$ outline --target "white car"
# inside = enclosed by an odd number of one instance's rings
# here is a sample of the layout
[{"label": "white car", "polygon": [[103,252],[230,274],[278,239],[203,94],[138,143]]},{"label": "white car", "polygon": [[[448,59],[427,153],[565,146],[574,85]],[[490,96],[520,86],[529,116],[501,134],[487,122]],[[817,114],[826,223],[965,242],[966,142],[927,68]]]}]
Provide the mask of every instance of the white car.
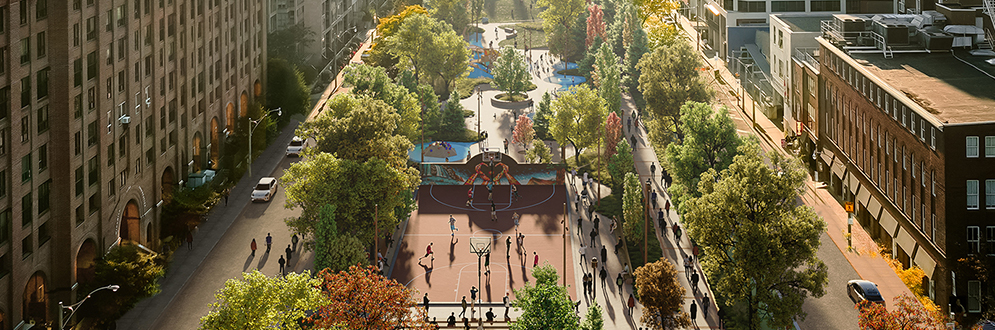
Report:
[{"label": "white car", "polygon": [[251,194],[251,199],[253,202],[260,201],[269,202],[275,194],[277,190],[278,184],[277,179],[273,177],[262,177],[254,188]]},{"label": "white car", "polygon": [[299,157],[305,147],[306,143],[305,140],[295,136],[289,144],[287,148],[286,154],[288,157],[291,156]]}]

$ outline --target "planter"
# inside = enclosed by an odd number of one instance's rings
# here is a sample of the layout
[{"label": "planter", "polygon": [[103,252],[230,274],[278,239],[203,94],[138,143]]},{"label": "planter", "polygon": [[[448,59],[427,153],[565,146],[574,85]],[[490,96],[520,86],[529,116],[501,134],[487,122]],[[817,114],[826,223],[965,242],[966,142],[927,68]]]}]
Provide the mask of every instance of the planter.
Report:
[{"label": "planter", "polygon": [[529,98],[524,99],[526,100],[520,101],[507,101],[501,100],[496,97],[492,97],[490,100],[492,106],[499,108],[506,109],[523,109],[528,107],[534,102]]}]

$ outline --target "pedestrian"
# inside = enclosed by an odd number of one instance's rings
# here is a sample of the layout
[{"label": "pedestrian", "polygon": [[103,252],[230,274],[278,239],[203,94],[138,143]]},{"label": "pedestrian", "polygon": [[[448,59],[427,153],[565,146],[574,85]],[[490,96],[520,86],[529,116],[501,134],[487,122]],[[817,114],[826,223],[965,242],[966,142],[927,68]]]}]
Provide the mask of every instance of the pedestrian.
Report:
[{"label": "pedestrian", "polygon": [[710,299],[707,293],[703,296],[701,307],[702,311],[702,315],[707,321],[709,306],[710,308]]},{"label": "pedestrian", "polygon": [[290,261],[291,262],[293,250],[291,249],[291,245],[288,244],[288,245],[285,251],[287,255],[287,259],[288,265]]},{"label": "pedestrian", "polygon": [[664,213],[662,209],[658,209],[658,221],[660,225],[661,228],[665,228]]},{"label": "pedestrian", "polygon": [[511,184],[512,196],[515,201],[516,201],[520,198],[520,194],[518,193],[518,189],[516,184]]},{"label": "pedestrian", "polygon": [[577,196],[576,194],[575,208],[578,213],[580,211],[581,201],[581,197],[579,193]]},{"label": "pedestrian", "polygon": [[188,231],[186,235],[186,239],[188,248],[192,250],[193,237],[192,232]]},{"label": "pedestrian", "polygon": [[464,317],[463,319],[464,329],[466,330],[470,330],[470,325],[468,319]]},{"label": "pedestrian", "polygon": [[506,292],[506,294],[503,298],[503,303],[506,309],[504,316],[505,319],[509,319],[510,304],[510,300],[509,293]]},{"label": "pedestrian", "polygon": [[[512,219],[513,219],[516,230],[517,233],[519,227],[520,215],[516,212],[514,213],[513,214]],[[514,188],[514,185],[513,186]]]},{"label": "pedestrian", "polygon": [[429,303],[430,301],[426,292],[423,297],[423,302],[426,313],[427,314],[429,310]]},{"label": "pedestrian", "polygon": [[494,318],[493,308],[491,306],[486,314],[487,322],[493,322]]},{"label": "pedestrian", "polygon": [[633,310],[635,306],[635,300],[634,295],[630,293],[630,297],[629,297],[627,305],[629,309],[629,312],[630,318]]},{"label": "pedestrian", "polygon": [[419,262],[424,258],[429,257],[427,256],[432,255],[432,259],[430,260],[434,261],[434,254],[432,250],[432,246],[434,243],[435,242],[430,242],[430,243],[426,248],[426,254],[422,257],[419,258]]},{"label": "pedestrian", "polygon": [[251,254],[251,256],[254,256],[257,249],[257,244],[255,239],[253,238],[250,244]]},{"label": "pedestrian", "polygon": [[486,275],[490,273],[490,269],[489,265],[490,261],[490,254],[489,252],[485,254],[485,259],[484,266],[485,270],[486,270],[484,274]]},{"label": "pedestrian", "polygon": [[507,139],[504,139],[503,143],[504,147],[504,153],[506,154],[508,153],[508,149],[509,143]]},{"label": "pedestrian", "polygon": [[461,311],[460,317],[464,317],[467,306],[466,296],[464,295],[461,302],[462,312]]},{"label": "pedestrian", "polygon": [[497,220],[496,209],[495,203],[492,200],[491,205],[491,221],[495,221]]},{"label": "pedestrian", "polygon": [[690,306],[690,317],[693,323],[696,324],[697,309],[697,305],[695,301],[692,301],[691,305]]},{"label": "pedestrian", "polygon": [[632,119],[631,117],[627,119],[627,130],[630,134],[632,133],[631,129],[632,129],[631,125],[632,123]]},{"label": "pedestrian", "polygon": [[624,282],[624,279],[621,273],[619,273],[616,278],[616,283],[618,287],[618,291],[621,296],[622,294],[622,290]]},{"label": "pedestrian", "polygon": [[590,244],[592,247],[597,245],[595,245],[597,234],[596,228],[592,228],[591,233],[590,231],[591,244]]},{"label": "pedestrian", "polygon": [[675,236],[676,242],[676,244],[679,248],[680,244],[681,234],[681,230],[679,224],[675,223],[673,227],[673,231]]},{"label": "pedestrian", "polygon": [[507,248],[506,253],[506,257],[510,257],[510,254],[511,240],[510,236],[507,236],[506,239],[506,246]]},{"label": "pedestrian", "polygon": [[600,253],[602,260],[607,260],[607,250],[605,246],[603,244],[600,251]]},{"label": "pedestrian", "polygon": [[610,230],[613,234],[617,227],[617,216],[613,216],[612,219],[611,225],[610,226]]},{"label": "pedestrian", "polygon": [[689,257],[684,257],[683,259],[684,263],[684,267],[685,275],[687,280],[690,281],[690,277],[691,269]]},{"label": "pedestrian", "polygon": [[265,238],[267,248],[266,249],[266,253],[269,253],[271,249],[272,241],[272,237],[268,232],[266,239]]},{"label": "pedestrian", "polygon": [[698,290],[698,286],[699,276],[696,270],[693,270],[691,277],[691,279],[692,289],[695,294]]},{"label": "pedestrian", "polygon": [[651,162],[650,168],[651,174],[650,178],[654,178],[655,176],[655,171],[656,169],[655,162]]},{"label": "pedestrian", "polygon": [[470,290],[471,298],[471,308],[473,308],[475,307],[475,303],[477,300],[477,293],[479,290],[474,286],[472,286]]},{"label": "pedestrian", "polygon": [[593,221],[595,228],[599,228],[600,226],[600,218],[599,216],[595,216]]},{"label": "pedestrian", "polygon": [[656,191],[652,189],[651,194],[651,200],[653,208],[657,208],[657,199],[658,195]]},{"label": "pedestrian", "polygon": [[634,149],[636,146],[636,138],[634,134],[631,137],[631,142],[633,143],[631,143]]},{"label": "pedestrian", "polygon": [[230,192],[230,188],[226,189],[225,188],[224,194],[225,206],[229,205],[228,204],[228,201]]},{"label": "pedestrian", "polygon": [[538,256],[536,251],[533,251],[534,255],[534,263],[533,267],[536,268],[539,262],[539,256]]},{"label": "pedestrian", "polygon": [[297,243],[298,245],[299,239],[295,232],[291,239],[293,249],[291,250],[296,251]]},{"label": "pedestrian", "polygon": [[456,327],[456,321],[455,312],[451,312],[451,314],[447,319],[447,327]]},{"label": "pedestrian", "polygon": [[[577,221],[578,225],[578,228],[577,232],[579,237],[582,238],[583,226],[583,219],[582,217],[578,217]],[[581,240],[582,242],[582,239]]]},{"label": "pedestrian", "polygon": [[605,284],[608,276],[608,273],[604,265],[602,265],[600,270],[599,275],[601,282],[602,286],[603,285]]},{"label": "pedestrian", "polygon": [[468,197],[466,204],[467,207],[472,207],[473,195],[473,193],[474,191],[472,186],[468,189],[467,194],[467,199]]},{"label": "pedestrian", "polygon": [[586,260],[586,248],[583,244],[582,240],[580,243],[579,252],[580,256],[581,256],[580,260],[581,260],[580,264],[583,265],[583,261]]},{"label": "pedestrian", "polygon": [[278,261],[280,272],[280,273],[282,276],[285,272],[285,267],[286,261],[282,255],[281,255]]},{"label": "pedestrian", "polygon": [[449,222],[451,231],[451,236],[453,236],[454,238],[455,232],[456,231],[458,231],[458,228],[456,226],[456,221],[452,214],[450,214]]}]

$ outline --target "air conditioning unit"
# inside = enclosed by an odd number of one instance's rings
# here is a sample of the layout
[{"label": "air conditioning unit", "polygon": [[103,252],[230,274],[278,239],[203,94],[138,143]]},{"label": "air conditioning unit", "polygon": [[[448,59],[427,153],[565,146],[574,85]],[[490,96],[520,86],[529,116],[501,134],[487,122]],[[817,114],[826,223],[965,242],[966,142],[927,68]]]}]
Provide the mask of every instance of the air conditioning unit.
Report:
[{"label": "air conditioning unit", "polygon": [[130,124],[130,116],[124,115],[119,118],[119,122],[122,124]]}]

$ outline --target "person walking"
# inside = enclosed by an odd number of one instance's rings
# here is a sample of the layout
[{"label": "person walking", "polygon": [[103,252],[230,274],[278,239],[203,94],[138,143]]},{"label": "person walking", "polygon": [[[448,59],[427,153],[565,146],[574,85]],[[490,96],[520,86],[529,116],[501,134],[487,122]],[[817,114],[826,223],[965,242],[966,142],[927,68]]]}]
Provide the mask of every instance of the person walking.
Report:
[{"label": "person walking", "polygon": [[454,215],[450,214],[449,222],[451,231],[451,236],[453,236],[454,238],[455,232],[456,231],[458,231],[458,228],[456,226],[456,219],[452,216]]},{"label": "person walking", "polygon": [[423,297],[423,302],[426,313],[427,314],[429,310],[429,303],[430,301],[428,297],[428,293],[425,293]]},{"label": "person walking", "polygon": [[629,315],[631,318],[633,310],[635,306],[635,300],[634,295],[630,293],[630,296],[627,303]]},{"label": "person walking", "polygon": [[510,236],[507,236],[506,239],[506,257],[509,257],[510,259],[511,240]]},{"label": "person walking", "polygon": [[657,199],[658,195],[655,189],[651,191],[651,203],[653,207],[653,208],[657,208]]},{"label": "person walking", "polygon": [[283,275],[285,272],[285,267],[286,261],[282,255],[281,255],[278,261],[280,271],[280,275]]},{"label": "person walking", "polygon": [[691,277],[692,290],[694,294],[698,292],[698,288],[699,276],[696,270],[693,270]]},{"label": "person walking", "polygon": [[513,219],[516,231],[517,232],[519,228],[520,216],[517,212],[514,212],[512,218]]},{"label": "person walking", "polygon": [[490,269],[489,265],[490,261],[490,254],[489,252],[485,254],[484,268],[485,270],[484,274],[487,275],[490,273]]},{"label": "person walking", "polygon": [[422,257],[419,258],[419,262],[424,258],[429,257],[427,256],[432,255],[432,259],[430,260],[434,261],[434,254],[432,250],[432,246],[434,243],[435,242],[430,242],[430,243],[426,248],[426,254]]},{"label": "person walking", "polygon": [[231,188],[227,188],[229,189],[225,189],[224,194],[225,206],[227,206]]},{"label": "person walking", "polygon": [[474,195],[474,191],[472,186],[468,189],[467,194],[467,199],[466,206],[468,207],[472,207],[472,204]]},{"label": "person walking", "polygon": [[605,246],[606,245],[602,245],[600,252],[600,253],[602,260],[607,260],[607,250]]},{"label": "person walking", "polygon": [[616,283],[618,287],[618,291],[620,296],[622,295],[622,291],[624,283],[624,279],[621,273],[619,273],[616,278]]},{"label": "person walking", "polygon": [[681,242],[681,236],[682,234],[680,226],[675,222],[673,229],[676,241],[676,246],[680,248]]},{"label": "person walking", "polygon": [[287,262],[289,265],[290,261],[291,263],[293,250],[291,249],[291,245],[288,244],[288,245],[285,251],[287,255]]},{"label": "person walking", "polygon": [[651,177],[651,179],[655,177],[655,171],[656,169],[655,162],[651,162],[650,168],[651,174],[650,179]]},{"label": "person walking", "polygon": [[272,243],[272,237],[269,232],[265,240],[266,244],[266,253],[269,253],[271,249]]},{"label": "person walking", "polygon": [[599,229],[600,227],[600,217],[598,216],[594,216],[593,219],[594,227]]},{"label": "person walking", "polygon": [[471,308],[475,308],[475,304],[477,301],[477,294],[479,290],[474,286],[472,286],[470,290],[471,298]]},{"label": "person walking", "polygon": [[451,314],[447,319],[447,327],[453,328],[456,327],[456,321],[455,312],[451,312]]},{"label": "person walking", "polygon": [[465,312],[467,308],[467,304],[466,297],[465,294],[462,298],[461,304],[462,310],[460,316],[461,318],[465,316]]},{"label": "person walking", "polygon": [[595,245],[597,235],[597,231],[596,228],[592,228],[591,233],[590,231],[591,244],[590,244],[592,247],[597,245]]},{"label": "person walking", "polygon": [[581,240],[579,249],[578,251],[581,257],[580,260],[580,265],[583,265],[584,260],[586,260],[586,247],[583,243]]},{"label": "person walking", "polygon": [[707,321],[709,307],[710,305],[710,299],[707,293],[703,296],[701,307],[702,311],[702,315]]},{"label": "person walking", "polygon": [[539,262],[539,256],[538,256],[536,251],[533,251],[534,255],[534,262],[533,267],[536,268]]},{"label": "person walking", "polygon": [[506,292],[506,294],[503,298],[503,303],[506,309],[504,316],[505,319],[509,319],[510,304],[510,300],[509,293]]},{"label": "person walking", "polygon": [[691,305],[690,306],[689,312],[692,323],[696,326],[697,309],[697,305],[695,301],[692,301]]},{"label": "person walking", "polygon": [[292,251],[296,252],[296,248],[299,241],[299,239],[295,232],[291,238],[292,245],[293,247]]},{"label": "person walking", "polygon": [[493,322],[495,316],[493,312],[493,308],[491,306],[488,311],[485,315],[486,315],[486,321],[489,322]]},{"label": "person walking", "polygon": [[495,203],[492,200],[491,205],[491,212],[490,210],[491,216],[491,221],[495,221],[497,220],[496,207]]},{"label": "person walking", "polygon": [[601,282],[602,286],[604,286],[606,282],[607,284],[608,273],[604,265],[602,265],[600,270],[599,275]]},{"label": "person walking", "polygon": [[657,211],[658,218],[659,227],[665,229],[666,223],[664,219],[664,214],[663,210],[658,208],[658,213]]},{"label": "person walking", "polygon": [[512,198],[513,196],[514,201],[517,201],[519,198],[520,200],[520,195],[518,191],[517,184],[511,184]]},{"label": "person walking", "polygon": [[254,256],[257,249],[257,244],[255,239],[253,238],[250,244],[251,254],[251,256]]},{"label": "person walking", "polygon": [[504,139],[503,143],[504,147],[504,153],[506,154],[508,153],[508,149],[509,143],[507,139]]},{"label": "person walking", "polygon": [[193,237],[192,233],[188,231],[186,235],[186,239],[188,248],[188,250],[192,250]]}]

